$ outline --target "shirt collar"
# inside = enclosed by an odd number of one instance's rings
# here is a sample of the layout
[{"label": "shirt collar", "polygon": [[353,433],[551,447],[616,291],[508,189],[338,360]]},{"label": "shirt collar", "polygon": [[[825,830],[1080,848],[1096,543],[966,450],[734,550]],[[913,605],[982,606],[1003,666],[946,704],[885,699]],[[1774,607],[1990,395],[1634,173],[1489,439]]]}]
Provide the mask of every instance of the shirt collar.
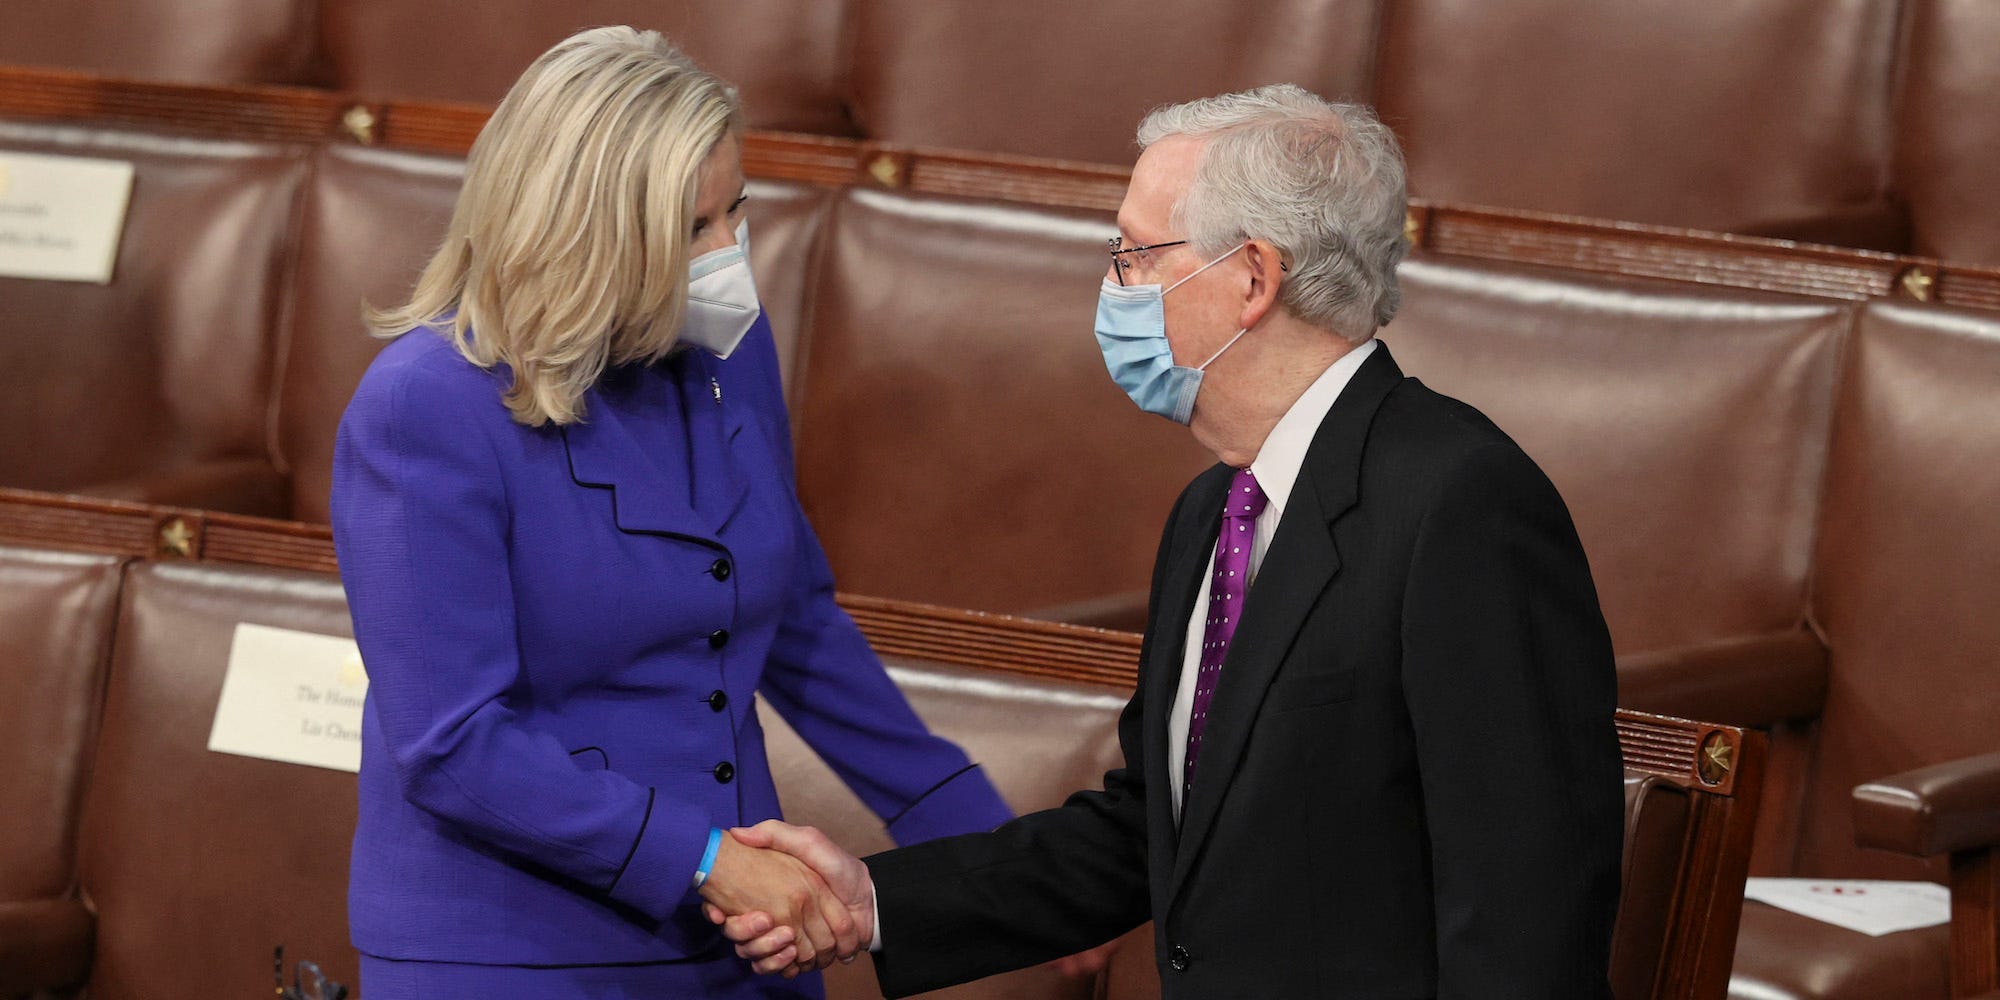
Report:
[{"label": "shirt collar", "polygon": [[1333,362],[1291,406],[1268,435],[1251,467],[1258,484],[1264,492],[1275,515],[1281,517],[1314,436],[1332,406],[1359,367],[1376,349],[1378,341],[1371,338]]}]

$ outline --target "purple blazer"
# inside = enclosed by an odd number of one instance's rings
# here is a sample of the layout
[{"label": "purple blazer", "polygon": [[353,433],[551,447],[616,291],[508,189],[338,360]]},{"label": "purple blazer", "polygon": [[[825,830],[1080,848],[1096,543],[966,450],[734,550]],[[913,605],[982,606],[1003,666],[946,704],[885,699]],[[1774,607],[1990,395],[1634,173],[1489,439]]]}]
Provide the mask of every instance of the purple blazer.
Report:
[{"label": "purple blazer", "polygon": [[353,944],[376,957],[471,963],[546,964],[648,962],[707,953],[722,942],[689,886],[710,831],[780,816],[752,692],[761,693],[904,843],[996,826],[1012,815],[981,771],[918,719],[833,595],[831,572],[797,501],[787,420],[769,325],[762,318],[728,362],[695,350],[652,366],[612,369],[587,396],[583,422],[531,430],[513,422],[500,397],[509,375],[474,367],[433,331],[418,329],[389,344],[367,371],[339,426],[331,504],[335,541],[358,642],[370,676],[348,901]]}]

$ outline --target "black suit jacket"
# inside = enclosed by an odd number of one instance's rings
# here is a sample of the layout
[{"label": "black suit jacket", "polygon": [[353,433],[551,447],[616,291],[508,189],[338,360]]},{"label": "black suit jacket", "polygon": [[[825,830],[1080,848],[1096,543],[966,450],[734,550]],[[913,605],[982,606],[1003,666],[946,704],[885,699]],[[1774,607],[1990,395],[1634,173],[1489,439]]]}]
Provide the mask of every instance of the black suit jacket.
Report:
[{"label": "black suit jacket", "polygon": [[1250,591],[1210,709],[1200,771],[1178,824],[1170,810],[1167,720],[1183,663],[1185,630],[1217,532],[1230,468],[1212,467],[1186,488],[1169,519],[1156,564],[1138,687],[1119,723],[1125,765],[1058,808],[1024,816],[992,832],[930,842],[870,857],[884,933],[877,973],[892,997],[936,988],[1080,951],[1153,919],[1165,997],[1605,998],[1622,847],[1621,757],[1613,725],[1615,681],[1611,648],[1584,556],[1563,501],[1531,459],[1476,410],[1404,377],[1384,348],[1357,370],[1320,426]]}]

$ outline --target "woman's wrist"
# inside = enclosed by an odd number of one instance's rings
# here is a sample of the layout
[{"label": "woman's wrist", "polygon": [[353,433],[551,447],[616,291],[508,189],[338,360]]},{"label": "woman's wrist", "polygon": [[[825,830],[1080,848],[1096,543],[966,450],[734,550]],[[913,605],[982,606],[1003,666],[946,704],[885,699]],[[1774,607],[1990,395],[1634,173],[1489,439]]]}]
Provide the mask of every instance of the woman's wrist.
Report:
[{"label": "woman's wrist", "polygon": [[708,881],[719,855],[725,835],[723,829],[712,826],[705,850],[693,875],[692,886],[698,890]]}]

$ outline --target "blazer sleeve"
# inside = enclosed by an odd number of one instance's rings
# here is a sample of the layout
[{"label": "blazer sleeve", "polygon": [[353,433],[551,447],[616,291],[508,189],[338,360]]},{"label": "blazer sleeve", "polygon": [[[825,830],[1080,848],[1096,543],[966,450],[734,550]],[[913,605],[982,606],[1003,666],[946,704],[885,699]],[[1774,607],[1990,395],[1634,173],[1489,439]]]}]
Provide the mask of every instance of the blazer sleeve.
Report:
[{"label": "blazer sleeve", "polygon": [[1611,645],[1581,546],[1560,496],[1532,462],[1512,444],[1479,447],[1447,476],[1420,524],[1404,597],[1402,682],[1415,738],[1432,856],[1440,1000],[1498,997],[1607,997],[1610,935],[1618,896],[1622,829],[1621,759],[1613,721],[1616,682]]},{"label": "blazer sleeve", "polygon": [[[990,833],[952,837],[881,853],[866,859],[876,892],[882,949],[872,956],[885,997],[899,997],[934,990],[1065,956],[1107,942],[1143,923],[1150,915],[1147,804],[1142,740],[1145,681],[1142,677],[1117,724],[1123,764],[1105,775],[1102,789],[1078,791],[1059,807],[1025,815]],[[1149,624],[1139,662],[1149,665],[1160,608],[1162,583],[1173,534],[1186,498],[1185,491],[1169,516],[1155,565],[1149,600]]]},{"label": "blazer sleeve", "polygon": [[760,684],[760,692],[872,811],[882,818],[898,845],[953,834],[991,830],[1015,815],[982,771],[958,746],[930,732],[890,677],[854,622],[835,602],[831,569],[802,511],[797,511],[798,571],[788,609],[781,621]]},{"label": "blazer sleeve", "polygon": [[499,459],[481,423],[504,418],[494,384],[406,366],[370,373],[348,408],[337,438],[331,511],[339,564],[370,683],[369,697],[388,759],[363,764],[390,768],[405,799],[461,832],[659,919],[684,902],[711,823],[705,812],[610,771],[578,769],[558,739],[520,725],[504,699],[521,676],[508,546],[510,514]]},{"label": "blazer sleeve", "polygon": [[931,733],[911,708],[849,616],[836,604],[831,569],[798,501],[792,440],[773,334],[766,316],[759,316],[726,368],[756,392],[757,420],[781,461],[777,472],[791,495],[798,541],[795,582],[759,686],[765,698],[883,822],[898,845],[951,834],[989,830],[1015,815],[980,769],[957,746]]}]

